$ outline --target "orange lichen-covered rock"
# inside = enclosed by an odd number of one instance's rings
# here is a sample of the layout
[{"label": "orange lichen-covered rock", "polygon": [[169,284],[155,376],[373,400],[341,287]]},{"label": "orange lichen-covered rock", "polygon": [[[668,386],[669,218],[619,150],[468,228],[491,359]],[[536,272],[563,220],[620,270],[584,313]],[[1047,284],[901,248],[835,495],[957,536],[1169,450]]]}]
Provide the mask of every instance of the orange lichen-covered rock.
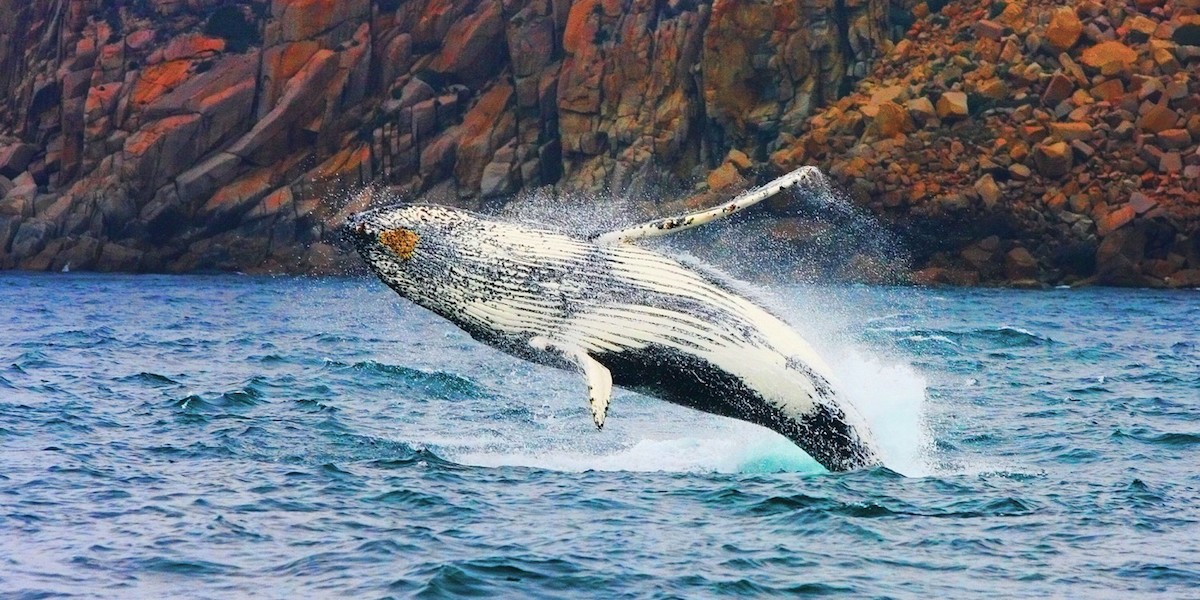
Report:
[{"label": "orange lichen-covered rock", "polygon": [[1050,23],[1045,32],[1047,43],[1056,50],[1060,52],[1066,51],[1073,47],[1079,39],[1084,28],[1074,9],[1070,7],[1063,7],[1054,11]]},{"label": "orange lichen-covered rock", "polygon": [[599,6],[599,0],[582,0],[572,4],[567,19],[562,42],[564,51],[570,54],[577,54],[583,49],[590,46],[596,32],[596,11]]},{"label": "orange lichen-covered rock", "polygon": [[1082,61],[1085,65],[1099,69],[1102,74],[1109,75],[1115,74],[1130,68],[1136,62],[1138,55],[1137,51],[1118,41],[1105,41],[1089,48],[1083,52]]},{"label": "orange lichen-covered rock", "polygon": [[943,93],[936,104],[938,116],[943,119],[961,118],[965,117],[969,114],[968,105],[968,99],[965,93],[952,91]]},{"label": "orange lichen-covered rock", "polygon": [[192,64],[189,60],[177,60],[152,65],[143,70],[135,81],[131,95],[131,102],[135,105],[146,105],[172,90],[187,80]]},{"label": "orange lichen-covered rock", "polygon": [[878,105],[878,109],[874,121],[879,137],[892,137],[911,130],[913,125],[909,112],[895,102],[887,101]]}]

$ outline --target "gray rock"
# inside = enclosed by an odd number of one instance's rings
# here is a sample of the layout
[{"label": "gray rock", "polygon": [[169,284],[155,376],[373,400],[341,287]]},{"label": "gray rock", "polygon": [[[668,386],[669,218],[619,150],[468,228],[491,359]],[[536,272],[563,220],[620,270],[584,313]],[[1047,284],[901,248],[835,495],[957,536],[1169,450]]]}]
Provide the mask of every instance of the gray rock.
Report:
[{"label": "gray rock", "polygon": [[106,243],[100,253],[96,266],[96,270],[107,272],[137,272],[143,252],[114,243]]},{"label": "gray rock", "polygon": [[16,178],[22,173],[37,154],[37,147],[31,144],[21,143],[12,144],[0,149],[0,175],[9,178]]},{"label": "gray rock", "polygon": [[34,256],[43,249],[54,231],[52,225],[44,221],[34,219],[22,222],[12,239],[10,253],[18,259]]},{"label": "gray rock", "polygon": [[186,206],[193,207],[199,206],[209,198],[215,190],[232,180],[242,162],[237,155],[226,152],[219,152],[178,176],[176,180],[176,191],[179,202]]}]

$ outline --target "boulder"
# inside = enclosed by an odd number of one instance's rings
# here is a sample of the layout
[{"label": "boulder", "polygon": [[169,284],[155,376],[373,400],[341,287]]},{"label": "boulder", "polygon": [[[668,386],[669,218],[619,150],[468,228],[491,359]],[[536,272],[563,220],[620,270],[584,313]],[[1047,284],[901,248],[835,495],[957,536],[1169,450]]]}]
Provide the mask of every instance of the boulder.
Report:
[{"label": "boulder", "polygon": [[1053,123],[1049,125],[1050,134],[1057,139],[1068,142],[1079,140],[1090,140],[1093,136],[1093,126],[1086,122],[1067,122],[1065,123]]},{"label": "boulder", "polygon": [[484,0],[474,13],[458,20],[452,25],[441,50],[430,65],[430,69],[438,73],[453,74],[472,87],[478,87],[498,70],[504,58],[504,51],[501,43],[505,38],[505,28],[500,0]]},{"label": "boulder", "polygon": [[1032,280],[1037,278],[1038,270],[1038,263],[1036,259],[1029,251],[1022,247],[1016,247],[1009,251],[1005,256],[1005,276],[1009,281]]},{"label": "boulder", "polygon": [[1142,286],[1148,283],[1140,270],[1140,265],[1145,255],[1146,236],[1142,231],[1132,228],[1126,228],[1112,232],[1104,238],[1096,252],[1096,282],[1103,285],[1126,286]]},{"label": "boulder", "polygon": [[1157,202],[1149,198],[1144,194],[1140,192],[1135,192],[1130,195],[1129,202],[1129,206],[1133,208],[1136,214],[1140,215],[1145,213],[1157,206]]},{"label": "boulder", "polygon": [[1094,99],[1109,102],[1116,102],[1124,95],[1125,91],[1123,83],[1120,79],[1113,78],[1105,80],[1091,88],[1090,94]]},{"label": "boulder", "polygon": [[922,96],[908,101],[905,105],[908,110],[911,117],[916,123],[922,125],[936,118],[937,113],[933,103],[926,97]]},{"label": "boulder", "polygon": [[1178,120],[1178,114],[1167,105],[1167,103],[1163,102],[1148,107],[1143,110],[1137,124],[1140,129],[1156,134],[1167,130],[1175,128]]},{"label": "boulder", "polygon": [[1186,269],[1180,270],[1165,278],[1167,285],[1173,288],[1200,288],[1200,269]]},{"label": "boulder", "polygon": [[1133,221],[1136,215],[1135,208],[1127,204],[1109,212],[1100,218],[1096,223],[1097,229],[1097,233],[1104,238]]},{"label": "boulder", "polygon": [[1103,75],[1113,75],[1130,69],[1137,59],[1138,52],[1120,42],[1114,41],[1106,41],[1095,45],[1084,51],[1082,55],[1082,61],[1085,65],[1100,70]]},{"label": "boulder", "polygon": [[879,104],[877,113],[874,119],[874,125],[879,136],[885,138],[893,137],[912,130],[913,124],[908,112],[895,102],[887,101]]},{"label": "boulder", "polygon": [[1058,52],[1065,52],[1075,45],[1084,29],[1083,25],[1072,7],[1068,6],[1057,9],[1053,12],[1050,23],[1045,32],[1045,41]]},{"label": "boulder", "polygon": [[1048,144],[1038,144],[1034,147],[1033,156],[1038,171],[1045,177],[1055,179],[1065,176],[1071,169],[1073,165],[1072,151],[1068,144],[1062,141]]},{"label": "boulder", "polygon": [[1159,131],[1157,135],[1157,140],[1162,147],[1168,149],[1182,149],[1192,145],[1193,139],[1188,129],[1178,128]]},{"label": "boulder", "polygon": [[1047,85],[1041,97],[1042,104],[1049,107],[1054,107],[1065,100],[1071,97],[1075,90],[1075,86],[1071,79],[1060,72],[1053,75]]},{"label": "boulder", "polygon": [[96,270],[104,272],[137,272],[143,255],[141,251],[111,242],[104,245],[100,253],[95,266]]},{"label": "boulder", "polygon": [[9,254],[19,259],[36,255],[44,248],[51,238],[55,228],[49,223],[38,219],[31,219],[21,223],[12,238]]},{"label": "boulder", "polygon": [[100,253],[101,242],[90,236],[84,236],[69,243],[56,255],[51,265],[51,270],[60,271],[66,268],[73,270],[90,270],[94,268]]},{"label": "boulder", "polygon": [[975,182],[974,188],[986,206],[990,208],[999,202],[1002,196],[1002,192],[991,174],[986,174]]},{"label": "boulder", "polygon": [[17,177],[26,170],[29,164],[39,151],[36,145],[24,143],[14,143],[6,146],[0,150],[0,176],[12,179]]},{"label": "boulder", "polygon": [[324,109],[324,100],[328,91],[327,87],[337,73],[339,64],[337,53],[327,50],[315,52],[299,73],[285,84],[283,95],[275,107],[254,125],[252,129],[225,150],[257,165],[267,165],[278,159],[288,148],[286,141],[288,134],[297,129],[299,125]]},{"label": "boulder", "polygon": [[202,125],[200,115],[192,113],[169,117],[150,123],[126,139],[122,149],[122,175],[136,190],[153,191],[190,166],[204,151],[196,142]]},{"label": "boulder", "polygon": [[968,99],[966,93],[950,91],[943,93],[937,102],[936,107],[939,118],[944,119],[951,119],[964,118],[969,114],[968,105]]}]

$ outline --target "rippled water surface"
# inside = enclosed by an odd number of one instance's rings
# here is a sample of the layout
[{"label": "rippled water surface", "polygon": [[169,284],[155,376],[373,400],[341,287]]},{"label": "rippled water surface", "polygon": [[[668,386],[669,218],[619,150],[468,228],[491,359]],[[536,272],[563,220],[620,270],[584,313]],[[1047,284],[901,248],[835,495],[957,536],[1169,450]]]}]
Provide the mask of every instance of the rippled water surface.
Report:
[{"label": "rippled water surface", "polygon": [[784,287],[761,292],[834,363],[843,389],[870,419],[890,468],[829,475],[789,442],[767,430],[618,391],[604,431],[594,430],[579,377],[520,362],[487,348],[370,280],[7,274],[0,283],[0,597],[584,597],[818,596],[912,598],[1011,597],[1197,597],[1200,579],[1200,295],[1195,292],[945,290]]}]

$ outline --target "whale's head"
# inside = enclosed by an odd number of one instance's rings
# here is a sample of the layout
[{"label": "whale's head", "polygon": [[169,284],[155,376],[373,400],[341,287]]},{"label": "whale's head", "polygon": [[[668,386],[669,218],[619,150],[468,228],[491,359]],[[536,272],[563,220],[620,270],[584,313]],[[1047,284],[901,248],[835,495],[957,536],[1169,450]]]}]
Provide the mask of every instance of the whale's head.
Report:
[{"label": "whale's head", "polygon": [[363,259],[379,277],[401,294],[415,299],[434,290],[438,283],[431,275],[454,264],[469,263],[471,255],[459,240],[477,218],[465,212],[445,207],[425,205],[399,205],[360,212],[349,218],[343,229]]},{"label": "whale's head", "polygon": [[499,272],[503,272],[513,251],[509,242],[518,230],[504,223],[485,219],[468,212],[453,208],[433,205],[400,205],[361,212],[348,219],[344,231],[364,260],[381,280],[402,296],[457,322],[464,306],[488,291]]}]

